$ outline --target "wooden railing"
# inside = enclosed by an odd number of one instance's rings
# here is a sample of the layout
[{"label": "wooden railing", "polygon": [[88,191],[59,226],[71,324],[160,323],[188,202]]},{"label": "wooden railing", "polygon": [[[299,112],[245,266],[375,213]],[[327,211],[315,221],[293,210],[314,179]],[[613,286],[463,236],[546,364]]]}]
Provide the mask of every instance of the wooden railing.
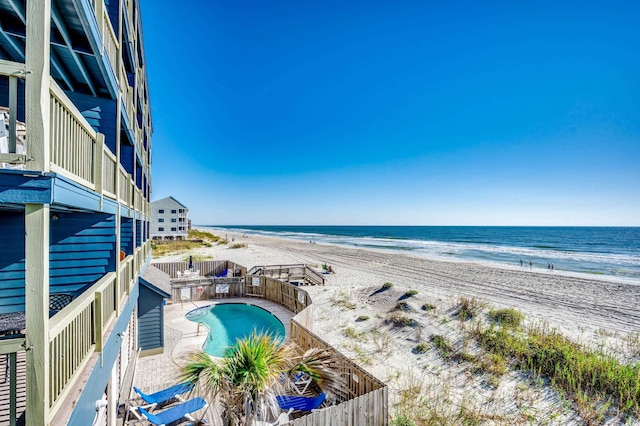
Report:
[{"label": "wooden railing", "polygon": [[118,169],[117,164],[117,159],[115,155],[111,153],[109,149],[105,145],[103,152],[103,191],[111,198],[116,198],[116,174]]},{"label": "wooden railing", "polygon": [[119,52],[119,46],[117,38],[115,33],[112,27],[109,16],[107,10],[103,6],[101,33],[102,31],[103,49],[103,54],[106,54],[108,57],[115,74],[116,67],[117,63],[117,59]]},{"label": "wooden railing", "polygon": [[[115,310],[112,293],[115,282],[115,272],[107,274],[50,319],[49,340],[50,359],[53,366],[49,369],[50,379],[50,396],[49,403],[52,413],[56,412],[79,373],[88,361],[94,350],[100,351],[102,347],[103,331],[108,319],[112,317]],[[111,294],[111,301],[108,300]]]},{"label": "wooden railing", "polygon": [[[129,256],[122,261],[118,272],[121,283],[120,288],[116,288],[116,272],[108,273],[50,319],[49,338],[49,346],[51,365],[49,370],[50,380],[49,403],[52,417],[60,407],[68,393],[94,352],[101,352],[110,326],[118,314],[124,293],[128,294],[134,278],[139,272],[150,244],[146,243],[143,247],[137,249],[138,267],[134,271],[134,255]],[[4,347],[0,341],[0,355]],[[25,339],[16,339],[20,342]]]},{"label": "wooden railing", "polygon": [[50,84],[50,108],[51,112],[50,127],[50,143],[51,167],[52,171],[65,175],[77,181],[90,188],[95,190],[94,161],[94,153],[97,137],[96,133],[86,120],[52,78]]},{"label": "wooden railing", "polygon": [[325,284],[325,280],[323,276],[311,268],[304,264],[288,264],[286,265],[272,265],[254,266],[246,273],[249,275],[258,275],[267,276],[289,282],[300,282],[301,279],[304,284],[323,285]]},{"label": "wooden railing", "polygon": [[119,201],[125,203],[123,204],[129,205],[128,201],[129,197],[128,193],[129,185],[129,175],[126,171],[122,165],[119,165]]},{"label": "wooden railing", "polygon": [[3,395],[3,400],[0,404],[3,408],[0,411],[0,424],[12,426],[17,425],[17,419],[26,408],[24,402],[26,391],[26,385],[24,380],[17,380],[26,374],[25,349],[25,337],[20,337],[4,340],[0,340],[0,359],[3,360],[1,373],[4,379],[0,381],[0,394]]}]

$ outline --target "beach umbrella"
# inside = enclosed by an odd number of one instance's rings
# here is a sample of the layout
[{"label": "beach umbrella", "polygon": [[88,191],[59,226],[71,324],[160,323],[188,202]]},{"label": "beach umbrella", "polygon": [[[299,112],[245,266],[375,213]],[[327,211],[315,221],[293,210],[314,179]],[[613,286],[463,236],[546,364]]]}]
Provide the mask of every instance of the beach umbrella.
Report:
[{"label": "beach umbrella", "polygon": [[193,258],[191,255],[189,258],[189,269],[193,269]]}]

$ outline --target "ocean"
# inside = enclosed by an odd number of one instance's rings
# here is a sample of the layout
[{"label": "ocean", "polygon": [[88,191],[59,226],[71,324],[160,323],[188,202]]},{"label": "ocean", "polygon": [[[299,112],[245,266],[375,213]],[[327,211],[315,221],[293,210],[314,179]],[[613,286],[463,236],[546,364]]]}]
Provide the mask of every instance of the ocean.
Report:
[{"label": "ocean", "polygon": [[528,268],[530,261],[535,269],[548,269],[552,263],[554,270],[559,270],[630,279],[640,282],[640,227],[504,227],[482,226],[212,226],[226,229],[233,234],[255,234],[355,247],[402,251],[432,257],[485,262],[520,266],[520,261]]}]

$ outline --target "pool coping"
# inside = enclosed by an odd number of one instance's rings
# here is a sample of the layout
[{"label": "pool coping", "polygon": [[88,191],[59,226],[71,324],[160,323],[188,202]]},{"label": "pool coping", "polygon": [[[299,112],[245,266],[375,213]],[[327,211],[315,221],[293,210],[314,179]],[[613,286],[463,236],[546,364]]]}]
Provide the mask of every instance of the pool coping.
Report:
[{"label": "pool coping", "polygon": [[[225,300],[226,301],[215,301],[215,303],[211,303],[197,308],[192,309],[184,314],[185,318],[192,322],[195,322],[203,325],[210,335],[211,330],[207,323],[187,318],[191,313],[203,310],[209,310],[213,307],[219,305],[247,305],[265,312],[279,322],[284,332],[284,336],[277,334],[277,340],[283,343],[288,342],[287,329],[285,326],[285,322],[269,309],[258,304],[247,301],[241,301],[241,302]],[[231,345],[225,347],[225,351],[227,351]],[[208,354],[213,357],[217,357],[217,355]]]},{"label": "pool coping", "polygon": [[290,342],[290,321],[294,314],[282,306],[270,301],[262,299],[242,298],[227,298],[229,299],[196,301],[181,304],[175,304],[166,306],[165,313],[165,326],[178,330],[183,334],[180,340],[175,346],[171,354],[174,363],[181,364],[180,359],[189,353],[197,350],[201,350],[207,337],[208,331],[207,327],[199,327],[199,323],[194,322],[186,318],[185,314],[195,309],[197,309],[218,304],[235,303],[249,304],[259,307],[267,311],[273,315],[284,325],[285,333],[284,343]]}]

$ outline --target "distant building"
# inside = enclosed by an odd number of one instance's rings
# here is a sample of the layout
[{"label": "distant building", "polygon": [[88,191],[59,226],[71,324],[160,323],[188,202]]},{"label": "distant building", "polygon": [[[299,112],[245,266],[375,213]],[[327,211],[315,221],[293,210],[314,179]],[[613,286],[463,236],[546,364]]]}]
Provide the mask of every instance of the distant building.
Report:
[{"label": "distant building", "polygon": [[182,240],[187,239],[189,226],[188,212],[188,208],[172,197],[168,197],[163,199],[155,201],[151,203],[151,210],[152,216],[150,226],[150,238],[158,240]]}]

